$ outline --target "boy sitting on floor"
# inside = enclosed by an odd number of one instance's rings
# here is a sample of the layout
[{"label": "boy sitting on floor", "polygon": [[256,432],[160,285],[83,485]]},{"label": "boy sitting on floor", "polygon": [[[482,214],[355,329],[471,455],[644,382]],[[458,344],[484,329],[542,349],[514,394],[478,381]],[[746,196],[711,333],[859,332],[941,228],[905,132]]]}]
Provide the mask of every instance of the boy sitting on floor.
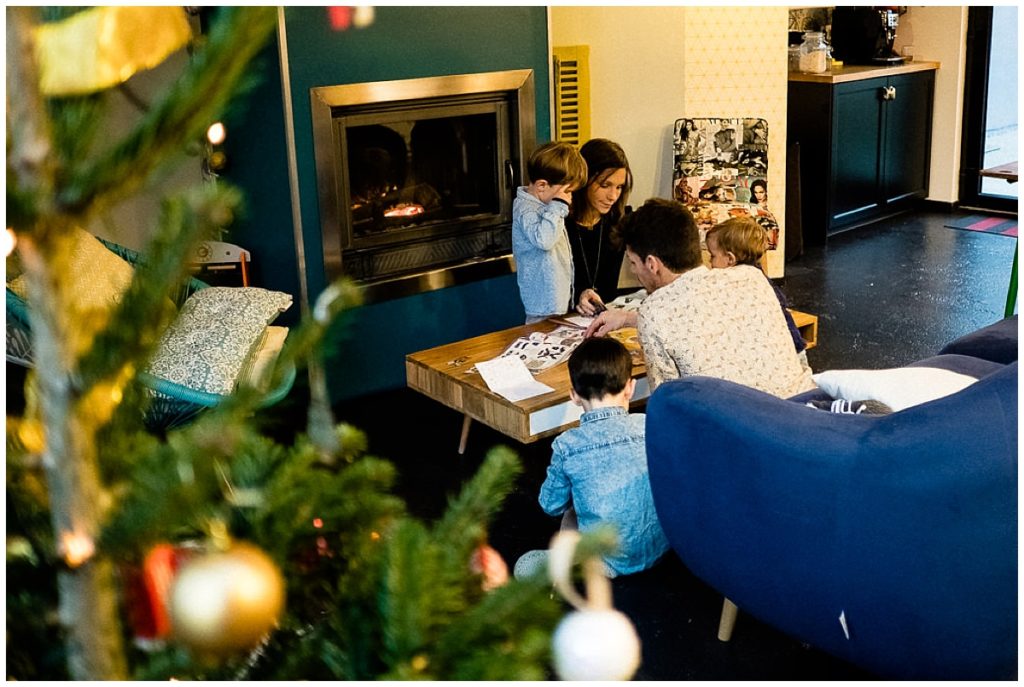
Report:
[{"label": "boy sitting on floor", "polygon": [[[548,515],[562,515],[574,507],[579,530],[586,531],[604,523],[614,525],[619,536],[619,550],[604,560],[610,576],[634,573],[650,568],[669,548],[656,514],[648,476],[645,442],[645,415],[629,413],[629,403],[634,392],[635,380],[631,378],[632,358],[625,346],[611,337],[595,337],[583,341],[574,351],[568,361],[572,401],[585,409],[578,426],[567,431],[554,440],[552,458],[539,497],[540,506]],[[529,551],[516,563],[515,576],[520,578],[533,574],[546,559],[547,551]]]}]

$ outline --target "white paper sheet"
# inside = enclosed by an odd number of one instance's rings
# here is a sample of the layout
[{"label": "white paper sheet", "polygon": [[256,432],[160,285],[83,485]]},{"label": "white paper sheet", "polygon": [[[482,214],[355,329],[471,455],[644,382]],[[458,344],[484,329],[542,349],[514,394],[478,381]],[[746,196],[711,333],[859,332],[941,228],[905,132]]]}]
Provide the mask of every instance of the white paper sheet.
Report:
[{"label": "white paper sheet", "polygon": [[586,329],[593,321],[595,317],[591,317],[580,315],[573,315],[563,318],[564,321],[574,326]]},{"label": "white paper sheet", "polygon": [[553,388],[535,380],[523,361],[517,357],[508,356],[477,363],[476,368],[490,389],[510,401],[515,402],[553,391]]}]

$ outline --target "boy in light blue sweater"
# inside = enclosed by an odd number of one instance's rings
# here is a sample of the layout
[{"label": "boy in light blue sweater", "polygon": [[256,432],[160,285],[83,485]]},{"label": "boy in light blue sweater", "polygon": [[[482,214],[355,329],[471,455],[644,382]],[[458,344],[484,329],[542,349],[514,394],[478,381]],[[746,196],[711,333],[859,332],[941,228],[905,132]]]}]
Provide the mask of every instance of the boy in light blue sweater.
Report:
[{"label": "boy in light blue sweater", "polygon": [[587,175],[586,163],[576,148],[565,142],[551,142],[541,146],[531,155],[527,165],[529,185],[519,187],[513,204],[512,245],[517,271],[517,280],[528,324],[550,316],[565,314],[573,303],[573,276],[572,255],[563,220],[568,214],[572,191],[586,183]]}]

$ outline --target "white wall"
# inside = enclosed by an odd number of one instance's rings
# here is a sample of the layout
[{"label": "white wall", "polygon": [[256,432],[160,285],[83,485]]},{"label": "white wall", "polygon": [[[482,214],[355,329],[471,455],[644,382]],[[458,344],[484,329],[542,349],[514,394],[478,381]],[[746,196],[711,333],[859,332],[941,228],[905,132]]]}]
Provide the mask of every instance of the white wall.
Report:
[{"label": "white wall", "polygon": [[[551,40],[553,45],[590,45],[592,136],[609,138],[620,143],[629,158],[635,181],[631,204],[637,206],[651,196],[671,197],[673,121],[681,117],[764,117],[769,122],[769,189],[784,189],[785,174],[788,11],[786,7],[551,7]],[[769,251],[768,272],[773,277],[782,276],[784,261],[783,250]],[[777,216],[784,237],[785,193],[770,193],[772,210]]]},{"label": "white wall", "polygon": [[670,152],[672,123],[684,113],[684,27],[686,7],[575,7],[551,7],[551,38],[553,45],[590,45],[591,137],[610,138],[622,145],[629,159],[634,177],[634,189],[631,204],[637,206],[651,196],[670,197],[672,158]]},{"label": "white wall", "polygon": [[945,6],[940,7],[909,7],[907,13],[900,18],[895,47],[898,52],[905,46],[913,46],[914,59],[938,61],[942,64],[936,74],[932,142],[928,199],[945,202],[959,201],[959,179],[962,131],[963,97],[966,53],[965,49],[968,8],[963,6]]}]

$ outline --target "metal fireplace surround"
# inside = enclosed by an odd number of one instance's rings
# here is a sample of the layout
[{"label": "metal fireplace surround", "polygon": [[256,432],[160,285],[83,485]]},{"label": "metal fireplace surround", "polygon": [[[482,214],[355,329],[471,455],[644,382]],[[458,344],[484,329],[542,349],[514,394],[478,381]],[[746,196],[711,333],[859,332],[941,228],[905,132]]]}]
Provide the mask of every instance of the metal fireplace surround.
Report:
[{"label": "metal fireplace surround", "polygon": [[524,182],[525,161],[536,140],[533,70],[504,71],[311,88],[313,131],[325,269],[329,280],[346,275],[360,286],[365,302],[371,303],[514,272],[511,250],[511,209],[516,187]]}]

